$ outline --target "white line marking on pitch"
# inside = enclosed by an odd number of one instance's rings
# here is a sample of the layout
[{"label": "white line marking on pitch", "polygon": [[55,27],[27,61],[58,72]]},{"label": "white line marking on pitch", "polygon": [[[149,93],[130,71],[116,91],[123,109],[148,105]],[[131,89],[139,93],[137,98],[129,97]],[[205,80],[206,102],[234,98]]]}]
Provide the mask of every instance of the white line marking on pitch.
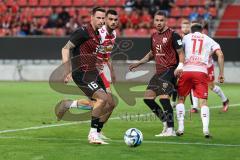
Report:
[{"label": "white line marking on pitch", "polygon": [[[0,134],[5,133],[15,132],[22,131],[35,130],[47,128],[57,127],[64,126],[79,124],[89,123],[91,121],[89,120],[85,121],[73,122],[66,123],[56,124],[47,125],[39,126],[24,128],[20,129],[14,129],[4,130],[0,130]],[[110,120],[118,120],[122,118],[119,117],[112,117],[114,118],[110,118]],[[223,106],[214,106],[212,107],[209,108],[211,109],[221,108]],[[236,107],[240,105],[240,104],[233,104],[228,106],[232,107]],[[141,116],[145,116],[146,114],[141,114],[143,115],[138,115]],[[150,113],[146,113],[148,114]]]},{"label": "white line marking on pitch", "polygon": [[[144,139],[143,144],[164,144],[181,145],[196,145],[209,146],[226,147],[240,147],[240,144],[225,144],[211,143],[191,142],[183,142],[165,141],[158,141],[159,139],[154,140],[156,141],[145,140]],[[50,141],[87,141],[86,139],[70,138],[42,138],[26,137],[8,136],[0,136],[0,139],[12,139],[29,140],[33,140]],[[122,140],[111,140],[108,142],[124,143],[124,141]]]}]

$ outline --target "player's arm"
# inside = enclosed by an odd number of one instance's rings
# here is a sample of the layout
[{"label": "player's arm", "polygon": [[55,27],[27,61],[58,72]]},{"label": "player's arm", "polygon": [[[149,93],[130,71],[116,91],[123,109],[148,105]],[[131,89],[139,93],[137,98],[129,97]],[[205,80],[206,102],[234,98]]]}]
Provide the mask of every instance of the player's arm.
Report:
[{"label": "player's arm", "polygon": [[85,41],[86,37],[86,33],[82,28],[72,33],[72,34],[68,42],[64,46],[62,49],[62,62],[64,65],[64,78],[65,76],[64,82],[66,83],[72,79],[71,71],[72,71],[71,67],[70,54],[71,49],[75,48],[78,44],[79,45]]},{"label": "player's arm", "polygon": [[136,68],[141,65],[146,63],[153,59],[154,55],[153,57],[152,50],[151,50],[144,56],[146,57],[144,57],[139,61],[136,63],[132,64],[129,66],[129,70],[131,71],[135,68]]},{"label": "player's arm", "polygon": [[174,74],[176,75],[174,76],[178,76],[182,71],[183,64],[185,60],[185,56],[183,48],[182,38],[181,37],[178,33],[174,32],[173,35],[173,46],[177,52],[179,59],[179,63],[176,69],[175,70]]},{"label": "player's arm", "polygon": [[219,49],[215,51],[216,56],[217,54],[218,60],[219,70],[219,74],[218,81],[221,83],[225,82],[224,81],[224,56],[222,50]]},{"label": "player's arm", "polygon": [[110,59],[107,63],[108,66],[110,71],[112,83],[115,83],[116,79],[115,72],[113,67],[112,62]]}]

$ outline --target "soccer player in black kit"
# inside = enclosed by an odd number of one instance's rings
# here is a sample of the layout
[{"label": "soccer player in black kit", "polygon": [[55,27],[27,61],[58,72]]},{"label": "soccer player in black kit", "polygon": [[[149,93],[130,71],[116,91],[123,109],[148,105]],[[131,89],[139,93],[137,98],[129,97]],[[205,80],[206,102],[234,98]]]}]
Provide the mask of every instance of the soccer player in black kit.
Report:
[{"label": "soccer player in black kit", "polygon": [[[145,92],[144,99],[145,104],[152,110],[155,114],[163,123],[163,130],[160,134],[154,135],[158,137],[165,136],[176,136],[174,129],[174,123],[173,110],[170,101],[170,96],[174,89],[174,83],[176,83],[176,79],[175,75],[178,75],[178,73],[174,73],[176,68],[180,69],[183,65],[184,58],[184,54],[180,35],[171,29],[166,26],[167,18],[165,12],[157,11],[154,17],[154,25],[158,31],[151,36],[151,49],[146,55],[146,56],[136,63],[130,65],[129,70],[131,71],[141,65],[153,59],[155,60],[156,66],[156,73],[151,79],[149,83]],[[155,98],[159,96],[161,105],[162,105],[163,109],[155,102]]]},{"label": "soccer player in black kit", "polygon": [[[108,102],[106,90],[102,80],[99,75],[99,68],[98,64],[97,56],[96,52],[99,47],[100,42],[98,30],[100,28],[104,25],[105,19],[105,10],[99,7],[97,7],[92,10],[91,21],[89,25],[83,26],[78,29],[71,35],[69,40],[62,50],[62,59],[65,66],[64,75],[66,76],[64,81],[67,83],[72,78],[76,85],[90,98],[95,100],[94,107],[92,111],[91,124],[90,131],[88,137],[89,143],[94,144],[109,144],[100,138],[99,134],[103,126],[102,119],[103,115],[107,114],[106,107],[108,106]],[[77,101],[69,100],[63,100],[59,105],[57,112],[56,111],[58,120],[61,120],[67,110],[72,107],[78,105]],[[70,59],[70,52],[72,56],[71,63],[69,63]]]}]

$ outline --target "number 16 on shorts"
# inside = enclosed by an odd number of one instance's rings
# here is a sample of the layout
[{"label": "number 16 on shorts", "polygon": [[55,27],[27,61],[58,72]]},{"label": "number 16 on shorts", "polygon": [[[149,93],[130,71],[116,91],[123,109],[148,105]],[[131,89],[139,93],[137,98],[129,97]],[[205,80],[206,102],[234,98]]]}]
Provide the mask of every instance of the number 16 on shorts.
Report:
[{"label": "number 16 on shorts", "polygon": [[93,81],[89,83],[88,86],[91,90],[95,90],[99,87],[98,84]]}]

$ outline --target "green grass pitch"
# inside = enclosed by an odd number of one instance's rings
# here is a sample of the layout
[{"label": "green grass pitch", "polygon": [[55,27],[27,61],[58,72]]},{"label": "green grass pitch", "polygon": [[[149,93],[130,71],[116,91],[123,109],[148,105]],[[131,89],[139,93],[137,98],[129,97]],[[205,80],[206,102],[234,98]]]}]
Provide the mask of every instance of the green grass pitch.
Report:
[{"label": "green grass pitch", "polygon": [[[231,106],[227,113],[220,112],[221,102],[219,98],[209,90],[209,103],[211,115],[210,130],[214,138],[209,140],[203,138],[200,114],[193,114],[191,120],[188,112],[186,116],[185,129],[185,133],[183,137],[156,138],[154,135],[160,133],[162,126],[157,118],[156,120],[149,115],[138,117],[133,115],[151,113],[139,97],[135,106],[129,106],[119,98],[119,103],[110,120],[109,120],[104,129],[105,135],[113,139],[109,145],[92,145],[88,144],[87,137],[89,130],[89,122],[75,122],[65,121],[57,122],[54,112],[55,104],[63,98],[73,98],[78,97],[73,95],[66,95],[53,91],[46,82],[0,82],[0,160],[92,160],[96,159],[111,160],[116,159],[143,160],[152,159],[156,160],[167,159],[171,160],[173,159],[224,160],[228,159],[235,160],[240,159],[240,101],[239,96],[240,84],[225,84],[221,86],[227,96],[229,97]],[[136,127],[142,131],[144,138],[142,145],[135,148],[130,148],[126,146],[123,140],[124,131],[132,127]],[[140,90],[144,90],[145,86],[140,86],[133,89]],[[123,88],[128,86],[122,83]],[[189,101],[186,106],[189,110]],[[80,112],[78,109],[72,112]]]}]

